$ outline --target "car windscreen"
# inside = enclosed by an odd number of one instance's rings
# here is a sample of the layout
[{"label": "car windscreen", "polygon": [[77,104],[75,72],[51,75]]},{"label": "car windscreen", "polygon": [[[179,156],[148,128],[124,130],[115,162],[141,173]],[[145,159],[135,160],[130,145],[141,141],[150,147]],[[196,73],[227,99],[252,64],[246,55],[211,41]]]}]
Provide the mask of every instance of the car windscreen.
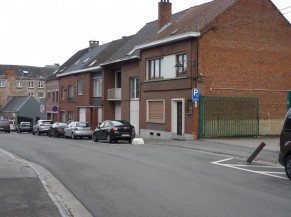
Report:
[{"label": "car windscreen", "polygon": [[125,121],[112,121],[113,126],[117,126],[115,127],[120,126],[129,126],[127,127],[131,126],[130,123],[129,123]]},{"label": "car windscreen", "polygon": [[90,127],[90,124],[88,123],[78,123],[77,122],[76,127]]},{"label": "car windscreen", "polygon": [[65,123],[55,123],[54,122],[53,127],[64,127],[68,125]]},{"label": "car windscreen", "polygon": [[53,124],[53,121],[42,121],[42,124]]},{"label": "car windscreen", "polygon": [[32,124],[28,123],[22,123],[21,126],[30,126]]}]

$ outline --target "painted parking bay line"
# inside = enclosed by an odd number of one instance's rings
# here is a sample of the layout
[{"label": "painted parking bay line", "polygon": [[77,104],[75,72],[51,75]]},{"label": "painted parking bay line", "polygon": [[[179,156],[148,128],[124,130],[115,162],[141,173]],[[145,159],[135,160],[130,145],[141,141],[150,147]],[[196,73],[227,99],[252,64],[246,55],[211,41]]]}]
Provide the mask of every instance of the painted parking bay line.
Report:
[{"label": "painted parking bay line", "polygon": [[[226,163],[232,160],[235,160],[235,158],[228,158],[222,160],[211,162],[213,164],[217,165],[231,168],[235,169],[249,172],[259,174],[273,177],[282,179],[286,179],[288,178],[283,175],[285,175],[285,172],[280,172],[272,171],[273,170],[276,169],[284,169],[284,168],[280,166],[264,165],[254,165],[238,164],[234,164]],[[271,170],[270,172],[266,170],[266,169]],[[261,170],[257,170],[257,169],[261,169]],[[263,168],[265,170],[262,170]],[[282,175],[284,176],[280,176],[281,175]]]}]

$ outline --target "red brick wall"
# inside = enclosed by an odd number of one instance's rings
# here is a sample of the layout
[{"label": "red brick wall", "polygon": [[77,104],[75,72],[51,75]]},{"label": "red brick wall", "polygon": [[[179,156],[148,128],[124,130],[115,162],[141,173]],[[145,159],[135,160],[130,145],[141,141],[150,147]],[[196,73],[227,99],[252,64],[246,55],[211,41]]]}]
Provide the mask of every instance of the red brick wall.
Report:
[{"label": "red brick wall", "polygon": [[[258,97],[260,106],[260,119],[267,119],[269,114],[272,119],[282,119],[286,113],[287,91],[291,89],[291,29],[290,25],[270,1],[260,0],[252,1],[242,0],[225,14],[217,19],[214,23],[218,26],[216,30],[210,31],[200,39],[199,50],[199,71],[206,75],[205,86],[203,89],[205,95],[218,96],[245,96]],[[262,16],[270,16],[268,20]],[[254,21],[254,17],[258,18],[257,22]]]}]

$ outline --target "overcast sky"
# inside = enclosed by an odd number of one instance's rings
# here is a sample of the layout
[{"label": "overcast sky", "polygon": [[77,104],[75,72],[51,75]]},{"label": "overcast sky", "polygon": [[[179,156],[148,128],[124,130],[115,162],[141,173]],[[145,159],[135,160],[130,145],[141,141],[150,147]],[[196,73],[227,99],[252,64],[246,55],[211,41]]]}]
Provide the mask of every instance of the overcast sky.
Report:
[{"label": "overcast sky", "polygon": [[[89,40],[98,40],[101,44],[127,36],[134,34],[147,23],[157,19],[158,15],[158,4],[159,0],[52,0],[1,0],[0,3],[0,64],[40,66],[51,65],[57,63],[62,64],[75,53],[80,50],[89,46]],[[196,5],[210,1],[208,0],[169,0],[172,4],[172,12],[175,13]],[[291,0],[272,0],[279,9],[288,8],[282,11],[291,23]]]}]

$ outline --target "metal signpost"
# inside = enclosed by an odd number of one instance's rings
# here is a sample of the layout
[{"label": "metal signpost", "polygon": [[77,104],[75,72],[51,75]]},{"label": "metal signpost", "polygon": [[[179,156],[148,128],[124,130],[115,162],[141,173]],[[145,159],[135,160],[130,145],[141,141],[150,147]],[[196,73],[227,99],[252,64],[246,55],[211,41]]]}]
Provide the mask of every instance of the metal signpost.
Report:
[{"label": "metal signpost", "polygon": [[194,118],[194,140],[197,139],[198,139],[197,124],[197,107],[199,106],[197,106],[199,99],[200,94],[200,90],[197,88],[193,88],[192,91],[192,100],[195,104],[194,108],[193,109],[194,111],[193,112],[194,116],[193,114]]}]

